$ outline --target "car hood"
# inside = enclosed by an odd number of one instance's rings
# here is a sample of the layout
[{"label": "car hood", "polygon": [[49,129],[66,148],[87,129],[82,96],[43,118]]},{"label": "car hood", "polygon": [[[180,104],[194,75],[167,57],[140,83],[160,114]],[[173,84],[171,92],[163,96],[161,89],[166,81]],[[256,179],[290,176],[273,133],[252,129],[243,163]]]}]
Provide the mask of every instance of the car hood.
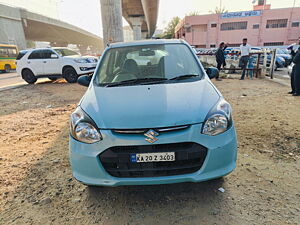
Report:
[{"label": "car hood", "polygon": [[90,63],[93,63],[98,61],[97,57],[91,56],[83,56],[77,55],[74,55],[70,56],[64,56],[64,58],[71,59],[84,59],[84,60],[88,59]]},{"label": "car hood", "polygon": [[88,89],[80,104],[82,109],[91,117],[100,129],[127,129],[150,128],[167,127],[176,126],[199,123],[203,122],[211,108],[218,102],[220,96],[213,85],[207,79],[194,82],[146,85],[111,87],[100,87],[93,85]]}]

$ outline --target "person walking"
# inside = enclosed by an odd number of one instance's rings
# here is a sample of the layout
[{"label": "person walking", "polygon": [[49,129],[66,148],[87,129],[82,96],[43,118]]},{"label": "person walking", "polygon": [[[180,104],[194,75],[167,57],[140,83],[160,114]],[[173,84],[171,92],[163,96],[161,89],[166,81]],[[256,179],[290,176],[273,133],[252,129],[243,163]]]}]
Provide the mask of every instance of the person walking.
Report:
[{"label": "person walking", "polygon": [[240,45],[241,57],[239,63],[239,65],[242,69],[242,75],[240,79],[240,80],[244,80],[246,72],[247,66],[249,59],[250,55],[251,47],[247,42],[247,38],[244,38],[243,41],[242,45]]},{"label": "person walking", "polygon": [[296,65],[294,65],[292,74],[294,83],[293,85],[294,91],[292,94],[294,96],[300,96],[300,48],[299,48],[294,58],[293,59],[293,63]]},{"label": "person walking", "polygon": [[[217,65],[218,70],[220,71],[222,66],[224,67],[226,66],[226,62],[224,54],[224,52],[227,47],[227,45],[223,42],[221,42],[218,49],[217,48],[217,52],[215,54]],[[221,80],[219,77],[219,73],[216,77],[217,82],[218,81],[222,81]]]}]

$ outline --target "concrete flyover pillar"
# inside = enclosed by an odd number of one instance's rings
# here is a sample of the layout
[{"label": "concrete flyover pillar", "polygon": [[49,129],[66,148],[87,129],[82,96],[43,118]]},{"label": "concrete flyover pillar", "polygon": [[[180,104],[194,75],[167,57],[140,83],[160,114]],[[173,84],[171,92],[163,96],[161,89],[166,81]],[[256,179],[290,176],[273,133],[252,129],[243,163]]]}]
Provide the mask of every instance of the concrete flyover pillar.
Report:
[{"label": "concrete flyover pillar", "polygon": [[132,26],[133,34],[134,41],[135,40],[141,40],[142,38],[142,23],[144,19],[144,17],[140,17],[140,16],[138,17],[129,17],[129,20]]},{"label": "concrete flyover pillar", "polygon": [[122,5],[121,0],[100,0],[101,4],[101,14],[102,18],[103,34],[103,42],[105,47],[108,43],[119,42],[123,42],[124,38],[123,36],[122,17]]}]

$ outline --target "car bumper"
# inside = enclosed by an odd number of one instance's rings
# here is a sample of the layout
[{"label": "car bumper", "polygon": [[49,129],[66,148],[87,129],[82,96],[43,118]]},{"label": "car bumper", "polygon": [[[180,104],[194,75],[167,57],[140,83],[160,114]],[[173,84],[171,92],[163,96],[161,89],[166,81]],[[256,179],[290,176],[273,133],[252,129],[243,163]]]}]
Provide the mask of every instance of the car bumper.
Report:
[{"label": "car bumper", "polygon": [[92,144],[85,144],[77,141],[70,136],[69,151],[73,176],[79,181],[88,185],[112,186],[129,185],[142,185],[163,184],[185,182],[198,182],[225,176],[234,170],[236,166],[237,152],[237,143],[236,134],[234,126],[222,134],[215,136],[211,136],[200,134],[201,124],[193,125],[186,130],[160,134],[159,139],[155,144],[179,143],[186,142],[191,142],[199,144],[207,148],[207,153],[204,162],[199,170],[193,173],[180,175],[153,177],[144,177],[122,178],[111,176],[103,167],[98,154],[100,154],[109,148],[114,146],[147,145],[154,145],[146,142],[143,135],[138,136],[124,135],[116,134],[109,130],[100,130],[104,140],[100,142]]},{"label": "car bumper", "polygon": [[97,63],[81,63],[77,65],[75,69],[78,75],[90,74],[94,72],[97,65]]}]

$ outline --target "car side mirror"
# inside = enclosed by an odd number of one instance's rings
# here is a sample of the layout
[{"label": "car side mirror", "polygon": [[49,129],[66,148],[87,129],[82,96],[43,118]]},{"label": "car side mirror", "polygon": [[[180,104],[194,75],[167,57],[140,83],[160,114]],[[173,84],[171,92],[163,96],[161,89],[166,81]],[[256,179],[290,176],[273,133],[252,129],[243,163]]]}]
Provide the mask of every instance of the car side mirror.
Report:
[{"label": "car side mirror", "polygon": [[217,68],[213,67],[208,67],[210,68],[207,68],[206,72],[210,79],[212,79],[216,77],[217,77],[218,73],[219,75],[219,70]]},{"label": "car side mirror", "polygon": [[51,54],[51,58],[53,59],[57,59],[59,57],[55,54]]},{"label": "car side mirror", "polygon": [[84,86],[88,87],[92,78],[92,76],[84,75],[82,76],[80,76],[77,81],[77,83],[83,86]]}]

